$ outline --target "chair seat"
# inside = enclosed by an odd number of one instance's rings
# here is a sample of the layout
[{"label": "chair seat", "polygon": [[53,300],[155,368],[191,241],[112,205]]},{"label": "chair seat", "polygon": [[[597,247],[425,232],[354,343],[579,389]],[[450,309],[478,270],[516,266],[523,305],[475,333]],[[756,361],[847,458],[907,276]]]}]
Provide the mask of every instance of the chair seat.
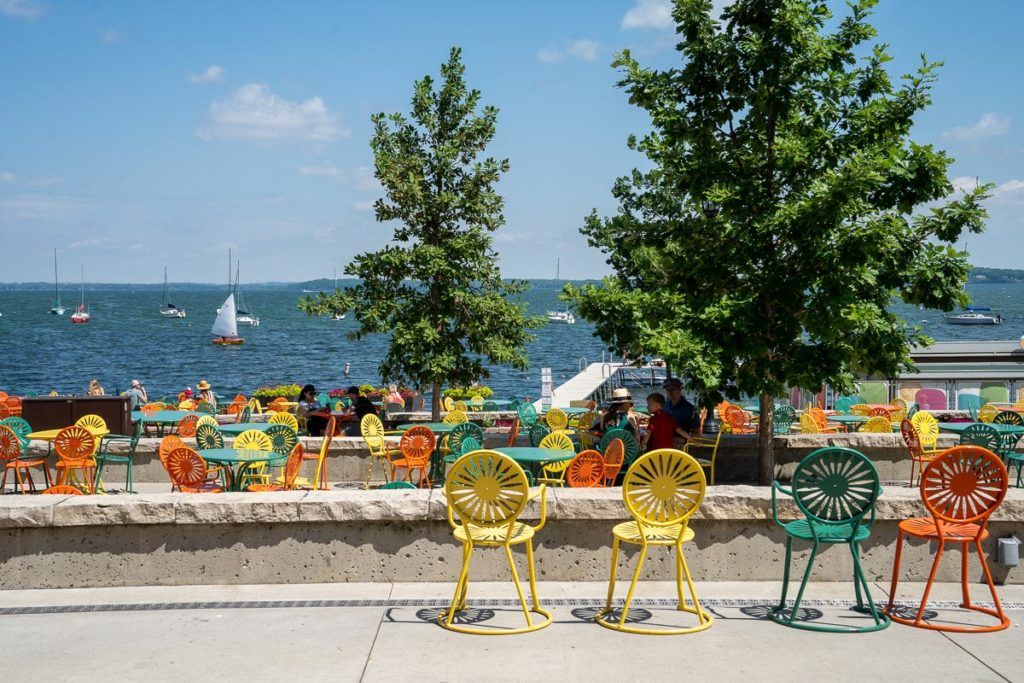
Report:
[{"label": "chair seat", "polygon": [[96,463],[95,459],[87,459],[72,461],[69,462],[64,460],[58,459],[55,465],[57,469],[62,469],[69,467],[73,469],[84,468],[92,468],[96,467]]},{"label": "chair seat", "polygon": [[283,485],[271,484],[255,484],[248,486],[246,490],[252,492],[273,492],[286,490]]},{"label": "chair seat", "polygon": [[[508,535],[508,523],[497,527],[481,527],[471,524],[457,526],[454,531],[455,538],[463,543],[468,540],[466,532],[467,528],[474,544],[487,545],[500,545],[504,544]],[[535,532],[534,527],[517,521],[513,526],[511,536],[507,541],[511,544],[523,543],[533,538]]]},{"label": "chair seat", "polygon": [[[938,540],[939,534],[932,518],[911,518],[900,522],[899,527],[903,532],[914,537]],[[979,530],[979,525],[970,523],[958,524],[947,523],[943,525],[943,540],[957,542],[972,541],[977,537]],[[981,541],[988,537],[987,528],[981,535]]]},{"label": "chair seat", "polygon": [[[675,545],[681,533],[683,534],[682,542],[690,542],[695,536],[693,529],[687,526],[684,532],[681,525],[660,526],[662,527],[646,526],[642,529],[647,543],[653,545]],[[628,543],[639,544],[643,542],[637,521],[630,521],[617,524],[612,531],[614,537]]]},{"label": "chair seat", "polygon": [[[787,535],[805,540],[813,540],[816,536],[820,541],[831,542],[850,542],[853,531],[852,525],[848,523],[833,525],[814,524],[814,534],[811,529],[811,524],[805,519],[791,521],[783,526]],[[856,538],[851,540],[861,541],[867,539],[870,535],[870,530],[862,525],[857,525]]]},{"label": "chair seat", "polygon": [[700,458],[694,458],[698,464],[702,467],[712,467],[712,464],[711,460]]},{"label": "chair seat", "polygon": [[223,491],[222,487],[211,482],[205,482],[197,487],[181,487],[180,491],[184,493],[219,493]]},{"label": "chair seat", "polygon": [[391,466],[396,469],[399,468],[416,470],[428,468],[430,465],[429,460],[411,463],[405,458],[391,461]]},{"label": "chair seat", "polygon": [[6,462],[5,467],[8,469],[18,469],[26,467],[46,466],[46,460],[44,456],[39,458],[26,459],[22,458],[11,460]]}]

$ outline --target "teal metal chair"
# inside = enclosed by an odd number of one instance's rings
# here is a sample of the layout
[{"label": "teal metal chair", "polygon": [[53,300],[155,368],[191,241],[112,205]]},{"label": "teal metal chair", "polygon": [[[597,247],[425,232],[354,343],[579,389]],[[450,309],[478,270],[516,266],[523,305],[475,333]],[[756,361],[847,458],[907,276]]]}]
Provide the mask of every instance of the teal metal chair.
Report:
[{"label": "teal metal chair", "polygon": [[838,412],[844,414],[850,414],[852,407],[860,403],[859,398],[847,396],[842,396],[834,400],[834,409]]},{"label": "teal metal chair", "polygon": [[[801,461],[794,472],[791,490],[775,481],[772,490],[772,513],[776,524],[783,528],[787,536],[785,564],[781,597],[778,605],[769,612],[769,619],[783,625],[801,629],[824,632],[871,632],[889,627],[889,618],[874,604],[860,561],[858,544],[870,537],[870,527],[875,517],[875,504],[881,492],[878,472],[868,458],[858,451],[849,448],[827,447],[812,452]],[[818,624],[799,619],[801,602],[821,544],[845,543],[849,545],[853,562],[853,575],[857,604],[854,609],[871,617],[872,621],[864,626],[847,626]],[[812,542],[812,549],[794,604],[788,608],[786,604],[794,539]],[[778,518],[777,491],[792,497],[805,518],[784,523]]]},{"label": "teal metal chair", "polygon": [[960,445],[975,445],[980,446],[992,452],[1002,455],[1002,446],[1003,442],[1000,433],[994,428],[987,424],[980,423],[970,425],[964,429],[960,436]]},{"label": "teal metal chair", "polygon": [[408,481],[398,480],[400,481],[391,481],[379,487],[379,489],[385,490],[404,489],[409,489],[416,490],[417,487]]},{"label": "teal metal chair", "polygon": [[538,447],[542,439],[550,433],[550,430],[547,425],[539,422],[537,422],[529,426],[528,433],[531,446]]},{"label": "teal metal chair", "polygon": [[26,436],[33,431],[28,422],[19,416],[11,416],[0,421],[0,424],[8,427],[18,435],[23,451],[26,451],[30,440]]},{"label": "teal metal chair", "polygon": [[782,405],[774,407],[773,422],[773,434],[786,434],[790,432],[792,425],[797,419],[796,409],[788,405]]},{"label": "teal metal chair", "polygon": [[453,453],[457,452],[460,454],[465,451],[461,447],[461,442],[466,438],[472,438],[481,446],[484,442],[484,435],[483,430],[479,425],[467,421],[456,425],[448,434],[446,440],[446,444],[449,450]]},{"label": "teal metal chair", "polygon": [[640,449],[637,440],[631,431],[620,429],[610,429],[604,433],[599,443],[598,449],[601,453],[605,452],[609,444],[612,440],[617,438],[622,440],[624,449],[623,471],[627,470],[637,457]]},{"label": "teal metal chair", "polygon": [[539,423],[538,416],[536,409],[532,403],[523,402],[523,403],[518,404],[516,409],[521,425],[525,429],[529,429],[534,425]]},{"label": "teal metal chair", "polygon": [[[109,463],[126,465],[126,491],[133,494],[133,462],[137,447],[142,431],[141,421],[136,424],[132,435],[117,435],[111,434],[103,436],[98,450],[95,457],[96,467],[94,478],[94,490],[101,490],[103,468]],[[123,454],[110,453],[110,446],[115,443],[128,444],[127,453]]]}]

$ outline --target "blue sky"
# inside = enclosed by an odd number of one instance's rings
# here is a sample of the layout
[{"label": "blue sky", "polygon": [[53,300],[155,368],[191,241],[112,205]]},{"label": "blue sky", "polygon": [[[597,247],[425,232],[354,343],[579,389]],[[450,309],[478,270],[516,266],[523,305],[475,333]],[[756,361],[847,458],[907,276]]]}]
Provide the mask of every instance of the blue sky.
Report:
[{"label": "blue sky", "polygon": [[[511,170],[501,184],[508,223],[494,237],[507,276],[552,277],[560,256],[562,277],[581,278],[607,274],[602,256],[588,247],[577,231],[589,209],[612,212],[611,182],[639,162],[623,145],[627,134],[644,130],[645,116],[628,104],[609,65],[613,52],[629,46],[647,64],[664,67],[676,62],[666,0],[623,0],[316,2],[59,2],[55,0],[0,0],[0,254],[0,281],[48,280],[52,247],[60,248],[63,278],[74,280],[82,263],[89,281],[159,282],[166,264],[174,281],[222,281],[229,245],[242,261],[243,280],[296,280],[328,276],[357,253],[384,245],[391,229],[375,223],[370,205],[378,195],[368,144],[372,112],[407,110],[413,80],[436,70],[452,44],[463,46],[469,83],[501,110],[493,155],[510,158]],[[882,0],[874,18],[882,40],[892,44],[895,74],[914,68],[920,52],[945,62],[932,108],[919,118],[915,137],[941,146],[957,159],[952,175],[963,185],[978,176],[999,185],[987,234],[966,243],[978,266],[1023,267],[1015,248],[1024,217],[1024,142],[1019,69],[1024,60],[1024,3],[1013,0]]]}]

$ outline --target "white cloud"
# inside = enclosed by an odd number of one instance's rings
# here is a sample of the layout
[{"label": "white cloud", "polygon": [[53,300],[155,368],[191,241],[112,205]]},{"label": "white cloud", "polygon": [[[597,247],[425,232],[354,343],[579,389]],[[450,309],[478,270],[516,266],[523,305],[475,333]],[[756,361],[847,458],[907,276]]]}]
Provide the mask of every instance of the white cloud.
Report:
[{"label": "white cloud", "polygon": [[0,172],[0,183],[14,183],[17,179],[15,174],[9,171]]},{"label": "white cloud", "polygon": [[670,0],[636,0],[636,4],[628,10],[622,18],[620,25],[622,29],[644,29],[648,28],[661,29],[669,28],[674,25]]},{"label": "white cloud", "polygon": [[46,11],[46,7],[40,3],[33,0],[0,0],[0,14],[10,17],[21,19],[34,19],[38,17]]},{"label": "white cloud", "polygon": [[0,216],[25,220],[52,220],[80,214],[95,207],[92,201],[73,197],[47,196],[28,194],[14,197],[0,199]]},{"label": "white cloud", "polygon": [[197,74],[190,74],[189,78],[192,83],[202,84],[213,83],[222,83],[224,79],[225,69],[218,65],[211,65],[201,73]]},{"label": "white cloud", "polygon": [[550,47],[538,49],[537,54],[538,61],[545,63],[558,63],[567,58],[572,58],[584,61],[593,61],[598,58],[601,48],[600,42],[587,39],[577,39],[569,42],[564,49],[559,49]]},{"label": "white cloud", "polygon": [[999,185],[994,189],[993,194],[994,200],[1016,201],[1020,199],[1024,199],[1024,180],[1016,179],[1012,179]]},{"label": "white cloud", "polygon": [[301,175],[312,176],[320,176],[334,178],[340,178],[342,175],[342,170],[330,163],[317,166],[300,166],[297,172]]},{"label": "white cloud", "polygon": [[961,141],[978,141],[1006,134],[1010,128],[1010,120],[1006,117],[993,112],[982,114],[977,123],[970,126],[957,127],[944,133],[944,137]]},{"label": "white cloud", "polygon": [[265,84],[250,83],[239,88],[227,99],[214,101],[210,106],[208,122],[197,129],[196,134],[203,139],[275,140],[292,139],[323,142],[349,136],[349,131],[341,128],[320,98],[316,97],[300,102],[293,102],[274,95]]},{"label": "white cloud", "polygon": [[977,180],[975,177],[965,176],[959,176],[954,178],[950,181],[954,189],[959,191],[966,192],[975,188],[977,184]]},{"label": "white cloud", "polygon": [[110,242],[111,240],[107,238],[92,238],[94,239],[89,239],[72,242],[67,245],[67,249],[76,250],[85,248],[101,246]]}]

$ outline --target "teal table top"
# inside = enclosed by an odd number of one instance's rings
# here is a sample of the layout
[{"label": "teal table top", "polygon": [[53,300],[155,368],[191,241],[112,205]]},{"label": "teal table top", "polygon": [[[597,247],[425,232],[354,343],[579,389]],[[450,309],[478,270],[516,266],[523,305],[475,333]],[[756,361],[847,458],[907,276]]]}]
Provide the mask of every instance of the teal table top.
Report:
[{"label": "teal table top", "polygon": [[412,427],[417,426],[426,427],[436,434],[446,434],[451,432],[455,428],[456,424],[440,423],[418,422],[414,423],[408,423],[397,426],[397,430],[404,431]]},{"label": "teal table top", "polygon": [[491,403],[498,407],[503,407],[511,405],[511,400],[493,399],[485,399],[483,403],[474,403],[467,401],[466,404],[470,409],[474,409],[478,408],[482,409],[483,404],[487,403]]},{"label": "teal table top", "polygon": [[558,409],[562,411],[568,415],[576,415],[591,412],[590,409],[583,407],[559,407]]},{"label": "teal table top", "polygon": [[[984,423],[993,428],[999,433],[1014,434],[1024,434],[1024,426],[989,423]],[[973,424],[984,424],[982,423],[972,423],[968,422],[960,423],[943,423],[938,424],[940,430],[945,432],[954,433],[962,433],[965,429]]]},{"label": "teal table top", "polygon": [[202,458],[207,461],[224,464],[234,464],[258,462],[264,462],[287,459],[277,452],[248,449],[242,450],[231,448],[218,448],[197,451]]},{"label": "teal table top", "polygon": [[142,411],[134,411],[130,414],[133,420],[140,420],[145,424],[159,424],[176,423],[184,417],[188,415],[202,415],[193,411],[166,410],[164,411],[156,411],[148,415]]},{"label": "teal table top", "polygon": [[854,415],[838,414],[836,415],[828,415],[826,419],[829,421],[840,423],[861,423],[866,422],[869,418],[868,416],[860,415]]},{"label": "teal table top", "polygon": [[260,422],[247,422],[245,423],[232,423],[219,425],[218,430],[225,434],[238,434],[250,430],[265,431],[271,427],[272,423]]},{"label": "teal table top", "polygon": [[492,449],[508,456],[518,463],[526,463],[533,464],[537,463],[562,461],[572,459],[576,455],[573,451],[535,447],[501,447]]}]

